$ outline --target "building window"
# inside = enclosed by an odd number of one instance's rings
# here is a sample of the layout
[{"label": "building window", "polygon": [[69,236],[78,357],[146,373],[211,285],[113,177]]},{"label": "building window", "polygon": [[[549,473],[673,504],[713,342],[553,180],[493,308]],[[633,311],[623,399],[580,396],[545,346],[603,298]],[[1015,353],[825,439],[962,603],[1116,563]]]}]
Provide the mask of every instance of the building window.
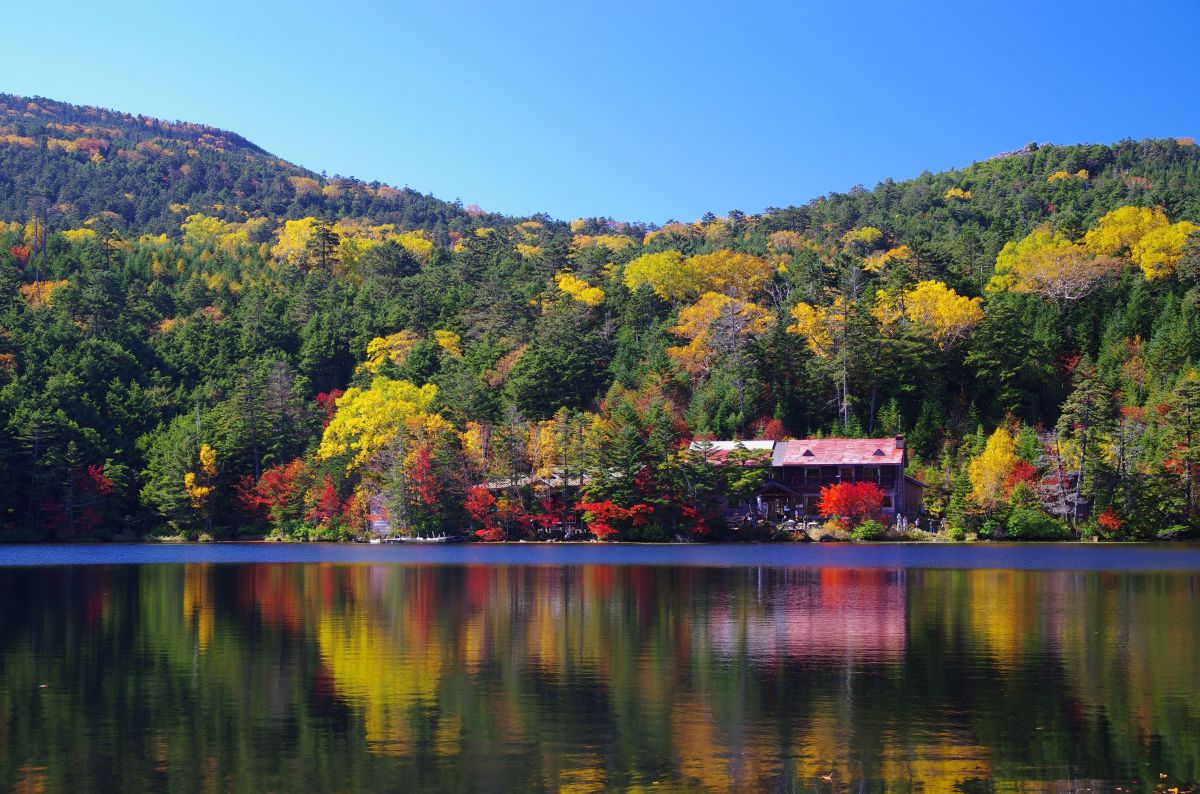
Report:
[{"label": "building window", "polygon": [[842,467],[840,471],[840,479],[844,482],[854,482],[855,480],[853,467]]},{"label": "building window", "polygon": [[893,500],[891,495],[885,495],[883,498],[882,507],[886,509],[891,509],[893,506]]}]

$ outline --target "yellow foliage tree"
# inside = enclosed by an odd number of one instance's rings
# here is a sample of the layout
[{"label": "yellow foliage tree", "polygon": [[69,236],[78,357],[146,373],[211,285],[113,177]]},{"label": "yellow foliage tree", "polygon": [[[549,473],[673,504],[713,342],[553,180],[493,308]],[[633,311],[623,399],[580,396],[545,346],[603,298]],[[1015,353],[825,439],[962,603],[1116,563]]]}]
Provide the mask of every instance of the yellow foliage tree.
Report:
[{"label": "yellow foliage tree", "polygon": [[203,513],[207,527],[211,527],[211,517],[209,511],[209,503],[212,495],[216,490],[212,482],[218,474],[217,457],[216,450],[207,443],[202,443],[198,454],[200,475],[193,471],[186,472],[184,476],[184,487],[190,501],[192,508]]},{"label": "yellow foliage tree", "polygon": [[403,364],[413,347],[419,340],[418,334],[408,330],[403,330],[384,337],[376,337],[368,343],[365,361],[361,364],[361,368],[372,374],[376,374],[385,362],[390,361],[398,366]]},{"label": "yellow foliage tree", "polygon": [[1015,443],[1012,435],[1005,428],[999,427],[989,438],[983,451],[971,461],[968,467],[968,476],[972,486],[969,498],[981,506],[989,509],[995,507],[1004,497],[1005,484],[1018,461],[1015,451]]},{"label": "yellow foliage tree", "polygon": [[29,284],[20,285],[18,291],[28,301],[30,308],[38,308],[44,306],[52,306],[55,292],[68,284],[67,278],[60,280],[40,281]]},{"label": "yellow foliage tree", "polygon": [[744,301],[749,301],[771,279],[775,267],[766,259],[750,254],[722,249],[706,254],[695,255],[687,260],[688,266],[702,277],[704,291],[717,292]]},{"label": "yellow foliage tree", "polygon": [[703,282],[701,274],[685,262],[683,255],[676,251],[665,251],[655,253],[645,254],[632,260],[624,266],[624,282],[631,291],[637,290],[641,285],[646,284],[663,299],[672,301],[681,299],[700,292],[700,288]]},{"label": "yellow foliage tree", "polygon": [[868,226],[851,230],[842,235],[840,239],[843,246],[848,249],[864,251],[874,248],[883,238],[883,232],[875,227]]},{"label": "yellow foliage tree", "polygon": [[1126,255],[1141,268],[1146,279],[1151,280],[1172,276],[1188,241],[1200,228],[1187,220],[1171,224],[1162,210],[1128,206],[1109,212],[1098,221],[1096,227],[1085,234],[1084,245],[1098,255]]},{"label": "yellow foliage tree", "polygon": [[187,217],[180,227],[183,233],[185,242],[190,243],[199,248],[209,248],[222,250],[234,255],[240,247],[250,244],[247,228],[241,225],[226,222],[221,219],[201,214],[192,214]]},{"label": "yellow foliage tree", "polygon": [[706,292],[716,292],[747,302],[769,281],[775,271],[775,266],[764,258],[750,254],[721,249],[710,253],[697,255],[684,259],[680,253],[673,251],[646,254],[627,263],[624,272],[624,279],[628,289],[635,290],[643,284],[648,284],[659,296],[672,301],[700,295]]},{"label": "yellow foliage tree", "polygon": [[1200,227],[1188,221],[1181,221],[1174,224],[1154,229],[1145,234],[1131,249],[1131,258],[1142,269],[1144,277],[1149,281],[1173,275],[1190,239],[1200,231]]},{"label": "yellow foliage tree", "polygon": [[605,234],[595,235],[575,234],[572,243],[573,251],[578,252],[596,246],[602,246],[613,252],[620,252],[635,245],[636,241],[625,235],[609,235]]},{"label": "yellow foliage tree", "polygon": [[945,200],[968,201],[972,198],[971,192],[958,187],[951,187],[945,192],[944,197]]},{"label": "yellow foliage tree", "polygon": [[1130,206],[1126,206],[1111,211],[1099,219],[1095,227],[1085,234],[1084,243],[1089,250],[1099,255],[1119,255],[1128,254],[1136,243],[1150,231],[1169,225],[1169,220],[1161,210]]},{"label": "yellow foliage tree", "polygon": [[428,413],[437,395],[436,385],[428,384],[419,387],[408,381],[376,377],[368,388],[350,388],[336,401],[337,411],[324,432],[317,454],[318,459],[326,460],[348,454],[350,458],[346,466],[348,472],[361,466],[396,439],[408,420]]},{"label": "yellow foliage tree", "polygon": [[868,255],[864,260],[863,269],[869,272],[878,273],[886,269],[889,264],[911,261],[912,255],[911,249],[905,244],[900,246]]},{"label": "yellow foliage tree", "polygon": [[1087,181],[1090,175],[1086,169],[1081,169],[1073,174],[1064,170],[1060,170],[1053,173],[1046,178],[1049,183],[1072,180],[1077,181]]},{"label": "yellow foliage tree", "polygon": [[1086,296],[1102,283],[1105,278],[1113,276],[1120,270],[1120,262],[1111,257],[1098,254],[1091,246],[1074,243],[1061,234],[1052,231],[1043,225],[1021,240],[1007,243],[997,257],[995,273],[987,286],[988,291],[1006,290],[1035,294],[1055,301],[1074,301]]},{"label": "yellow foliage tree", "polygon": [[78,244],[95,239],[98,236],[94,230],[87,228],[81,228],[77,229],[65,230],[61,232],[64,239],[73,244]]},{"label": "yellow foliage tree", "polygon": [[933,280],[920,282],[904,295],[905,314],[919,331],[933,340],[941,348],[951,347],[966,337],[984,318],[981,298],[961,296],[941,282]]},{"label": "yellow foliage tree", "polygon": [[602,289],[591,286],[586,280],[564,271],[555,275],[555,281],[559,289],[576,301],[589,306],[596,306],[604,302],[605,294]]},{"label": "yellow foliage tree", "polygon": [[718,355],[739,352],[747,339],[763,334],[770,325],[771,313],[755,304],[713,292],[706,292],[697,302],[680,313],[678,322],[670,331],[689,340],[686,346],[668,348],[667,353],[694,377],[709,373]]},{"label": "yellow foliage tree", "polygon": [[317,219],[309,217],[296,220],[288,220],[279,231],[277,242],[271,249],[271,256],[281,263],[296,264],[301,260],[307,251],[316,229]]},{"label": "yellow foliage tree", "polygon": [[810,351],[819,358],[828,359],[835,354],[838,342],[844,336],[847,318],[847,307],[843,297],[839,295],[831,306],[825,307],[802,302],[793,307],[791,313],[794,323],[787,328],[789,332],[803,336]]},{"label": "yellow foliage tree", "polygon": [[461,336],[457,333],[445,330],[435,330],[433,334],[435,342],[447,353],[452,356],[457,358],[462,356],[461,344]]}]

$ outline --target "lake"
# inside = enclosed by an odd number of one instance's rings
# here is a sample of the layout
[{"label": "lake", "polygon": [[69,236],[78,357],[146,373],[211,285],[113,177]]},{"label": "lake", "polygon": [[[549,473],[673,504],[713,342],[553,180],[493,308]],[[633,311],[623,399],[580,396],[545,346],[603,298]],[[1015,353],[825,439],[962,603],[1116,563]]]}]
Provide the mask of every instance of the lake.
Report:
[{"label": "lake", "polygon": [[673,546],[531,545],[422,547],[219,544],[215,545],[0,546],[0,789],[24,791],[540,791],[1117,790],[1186,790],[1200,779],[1200,547],[1193,545],[847,545]]}]

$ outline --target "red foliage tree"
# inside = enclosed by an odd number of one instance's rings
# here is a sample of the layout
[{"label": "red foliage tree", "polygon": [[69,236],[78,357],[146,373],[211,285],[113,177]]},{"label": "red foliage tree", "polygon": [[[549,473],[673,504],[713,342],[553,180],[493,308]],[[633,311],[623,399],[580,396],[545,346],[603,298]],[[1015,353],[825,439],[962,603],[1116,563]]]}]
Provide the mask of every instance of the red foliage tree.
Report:
[{"label": "red foliage tree", "polygon": [[1004,482],[1004,487],[1005,493],[1010,492],[1014,486],[1020,483],[1034,483],[1037,479],[1037,468],[1027,461],[1019,460],[1013,467],[1009,475]]},{"label": "red foliage tree", "polygon": [[865,520],[878,518],[881,512],[885,494],[875,483],[865,482],[843,482],[821,488],[821,496],[817,509],[821,515],[835,518],[845,525],[857,525]]},{"label": "red foliage tree", "polygon": [[433,471],[433,464],[431,451],[427,445],[422,445],[416,450],[413,461],[411,474],[417,496],[423,505],[428,508],[435,508],[439,505],[440,493],[440,488],[438,480]]},{"label": "red foliage tree", "polygon": [[23,265],[27,263],[30,252],[30,248],[25,246],[17,245],[13,245],[10,250],[12,255],[18,264]]},{"label": "red foliage tree", "polygon": [[335,389],[329,392],[321,392],[317,394],[315,399],[323,414],[324,425],[327,426],[333,418],[337,410],[336,402],[345,392],[341,389]]},{"label": "red foliage tree", "polygon": [[279,523],[285,520],[304,488],[303,482],[306,472],[304,461],[298,458],[286,464],[279,464],[264,471],[255,487],[243,496],[244,500],[258,507],[265,508],[272,521]]},{"label": "red foliage tree", "polygon": [[1108,532],[1117,532],[1122,527],[1122,522],[1119,516],[1113,508],[1109,505],[1097,518],[1097,523]]},{"label": "red foliage tree", "polygon": [[340,515],[340,503],[335,486],[330,475],[326,475],[324,479],[320,494],[315,504],[305,517],[309,520],[324,525]]},{"label": "red foliage tree", "polygon": [[496,524],[494,511],[497,503],[495,497],[485,486],[479,485],[468,489],[464,505],[465,509],[472,521],[480,524],[481,528],[476,530],[475,534],[483,540],[495,542],[505,539],[503,529]]},{"label": "red foliage tree", "polygon": [[608,500],[597,502],[581,503],[576,505],[576,509],[584,512],[584,518],[588,525],[588,529],[600,540],[606,540],[618,534],[621,530],[617,524],[627,522],[636,527],[647,526],[654,511],[653,505],[639,503],[627,508],[620,507]]},{"label": "red foliage tree", "polygon": [[116,487],[112,479],[107,476],[103,465],[90,464],[81,474],[79,478],[80,489],[86,494],[94,494],[102,496],[112,495]]}]

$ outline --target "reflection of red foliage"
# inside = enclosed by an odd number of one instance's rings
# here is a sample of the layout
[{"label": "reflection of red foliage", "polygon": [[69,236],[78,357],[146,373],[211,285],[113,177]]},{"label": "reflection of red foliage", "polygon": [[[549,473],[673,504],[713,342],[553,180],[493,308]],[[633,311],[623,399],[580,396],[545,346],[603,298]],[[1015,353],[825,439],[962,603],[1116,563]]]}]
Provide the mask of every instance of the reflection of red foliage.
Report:
[{"label": "reflection of red foliage", "polygon": [[856,525],[867,519],[877,518],[880,514],[883,505],[884,493],[875,483],[865,482],[852,483],[844,482],[828,486],[822,488],[818,511],[821,515],[829,517],[838,517],[842,522]]}]

